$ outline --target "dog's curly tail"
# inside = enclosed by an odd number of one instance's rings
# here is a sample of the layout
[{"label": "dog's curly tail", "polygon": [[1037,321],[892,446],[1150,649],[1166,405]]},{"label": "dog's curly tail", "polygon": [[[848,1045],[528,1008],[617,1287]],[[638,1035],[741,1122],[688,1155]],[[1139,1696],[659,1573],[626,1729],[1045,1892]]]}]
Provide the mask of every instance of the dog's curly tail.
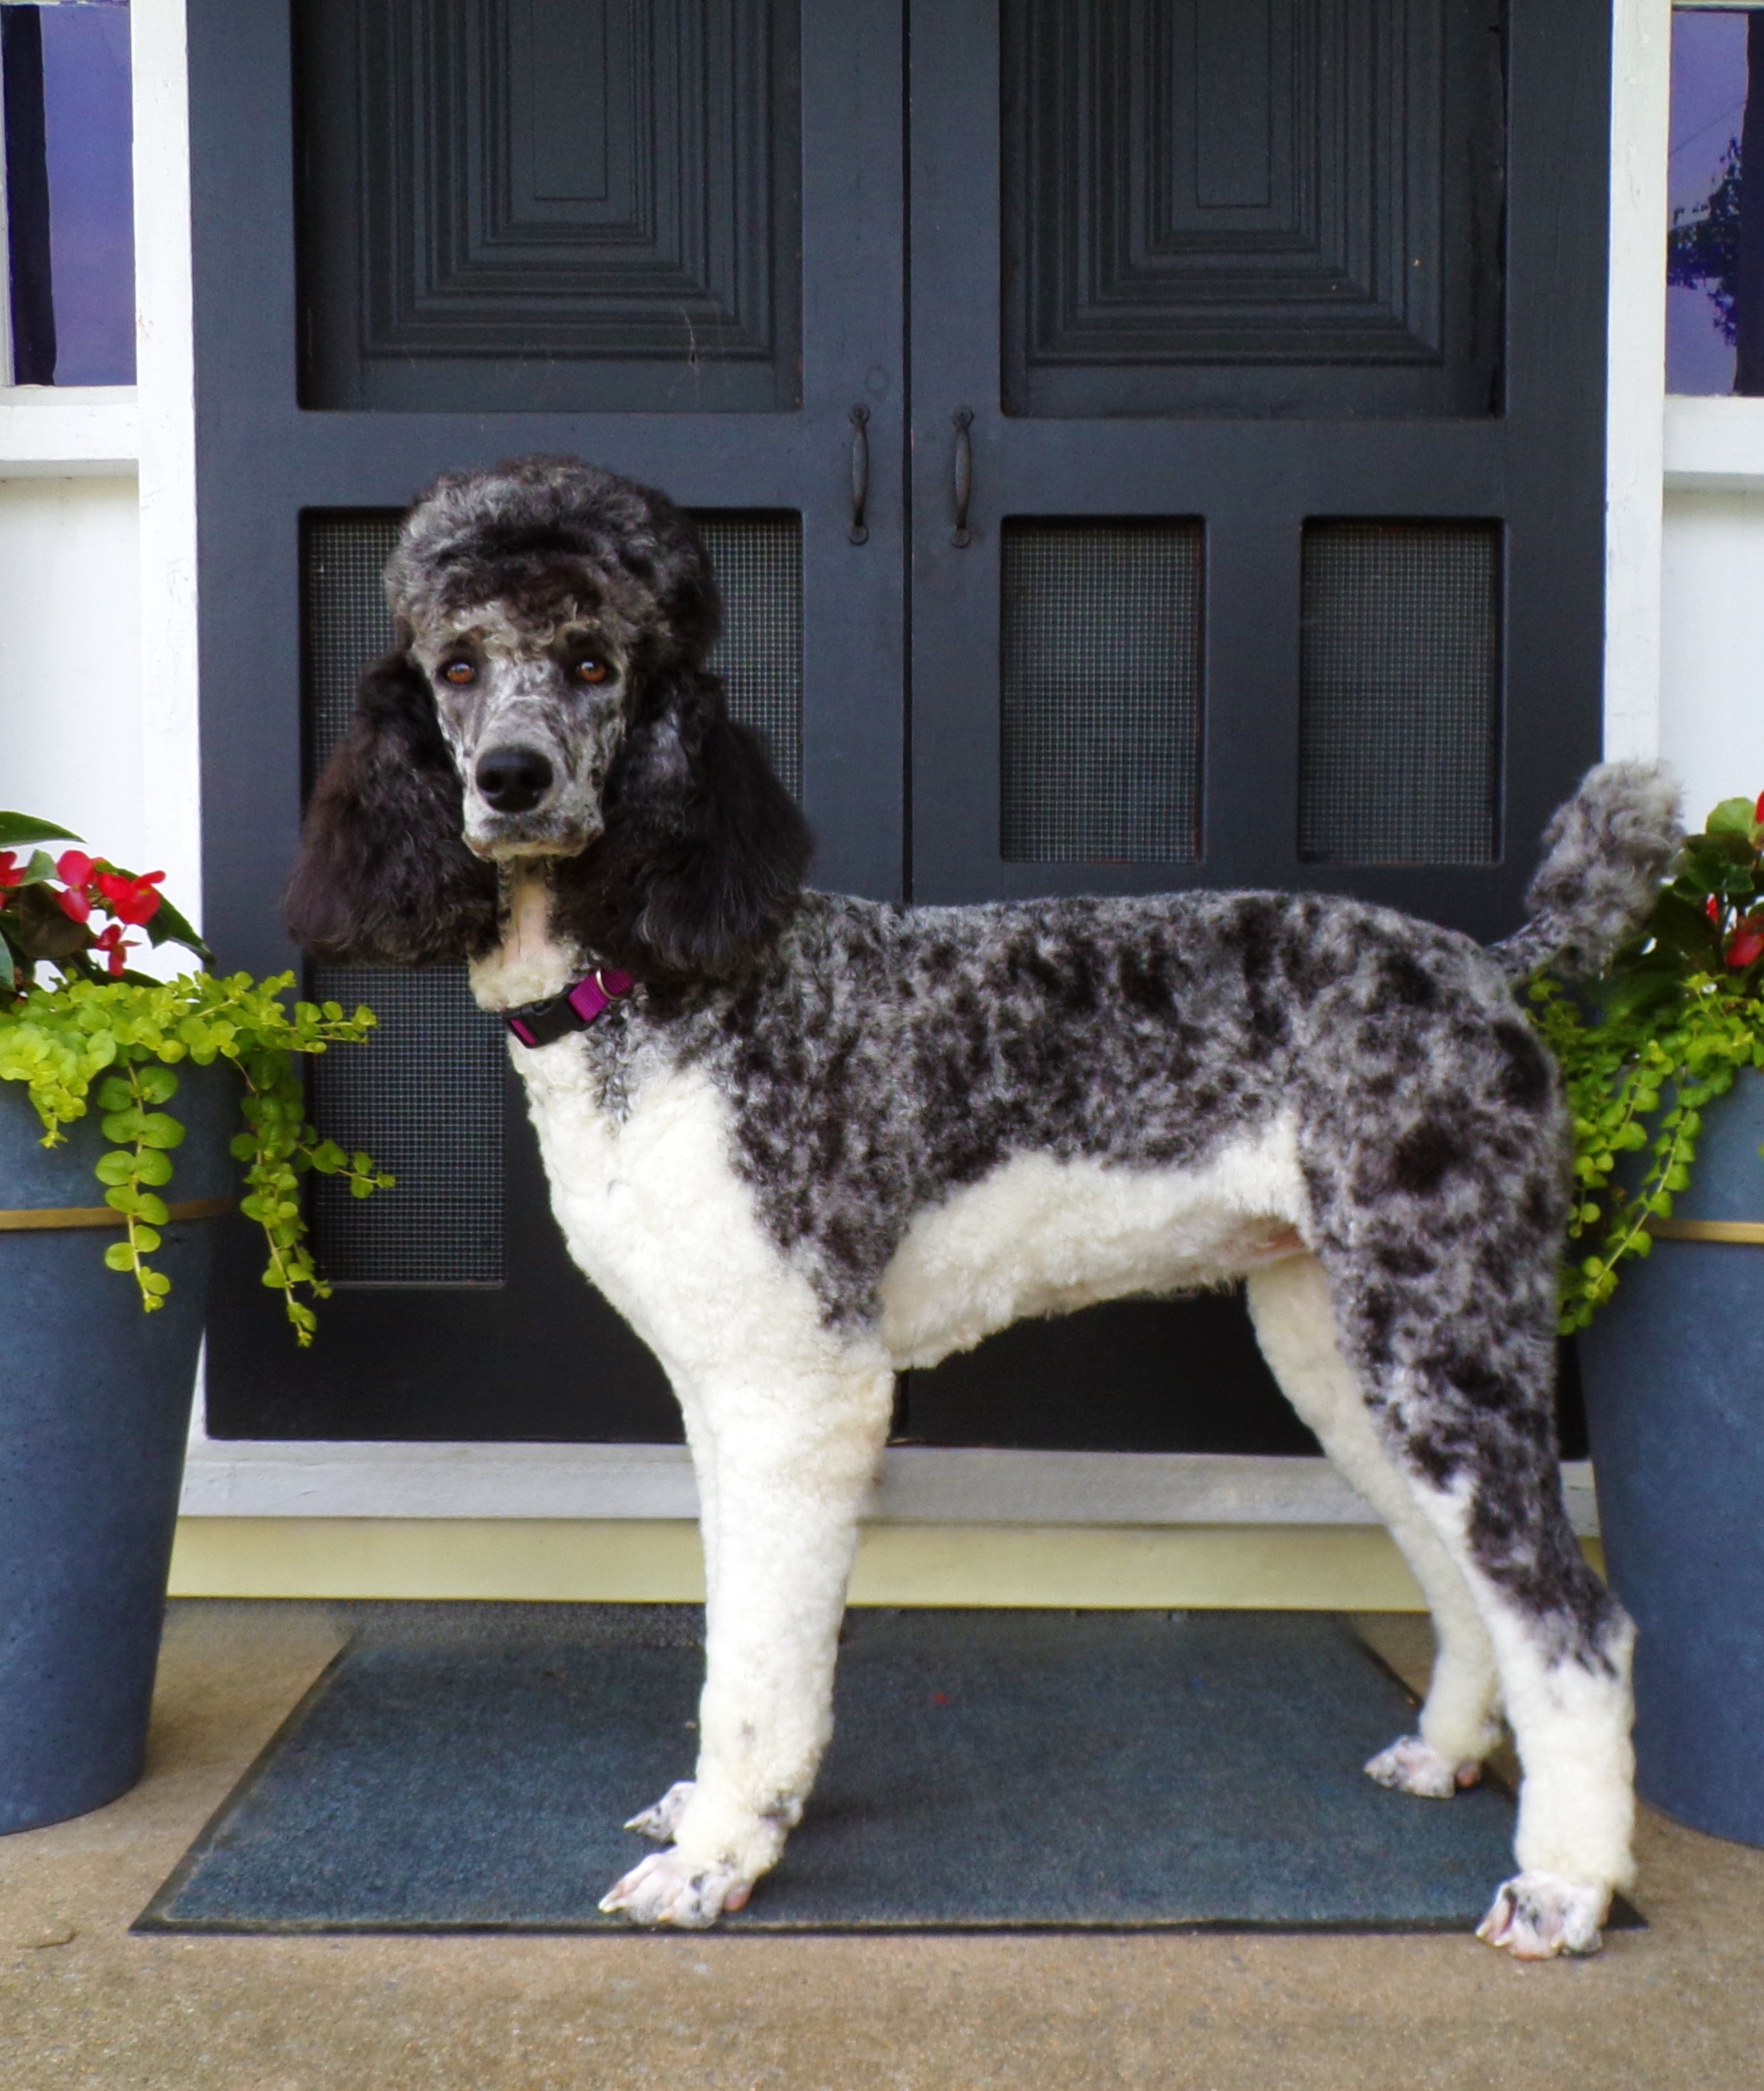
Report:
[{"label": "dog's curly tail", "polygon": [[1572,978],[1595,975],[1645,920],[1682,846],[1682,832],[1678,791],[1658,765],[1644,763],[1611,763],[1589,770],[1574,796],[1556,811],[1544,834],[1545,855],[1525,897],[1530,918],[1521,930],[1490,947],[1511,979],[1522,981],[1547,965]]}]

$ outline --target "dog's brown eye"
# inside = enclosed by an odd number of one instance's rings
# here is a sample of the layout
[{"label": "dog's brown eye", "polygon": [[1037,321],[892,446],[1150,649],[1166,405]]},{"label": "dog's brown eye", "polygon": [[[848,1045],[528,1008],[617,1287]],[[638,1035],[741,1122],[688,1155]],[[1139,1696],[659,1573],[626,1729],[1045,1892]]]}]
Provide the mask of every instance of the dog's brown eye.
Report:
[{"label": "dog's brown eye", "polygon": [[440,671],[442,679],[450,684],[458,687],[468,686],[476,679],[477,671],[475,665],[468,660],[457,658],[444,662]]},{"label": "dog's brown eye", "polygon": [[607,679],[610,671],[606,663],[589,656],[575,663],[573,672],[577,680],[588,684],[598,684]]}]

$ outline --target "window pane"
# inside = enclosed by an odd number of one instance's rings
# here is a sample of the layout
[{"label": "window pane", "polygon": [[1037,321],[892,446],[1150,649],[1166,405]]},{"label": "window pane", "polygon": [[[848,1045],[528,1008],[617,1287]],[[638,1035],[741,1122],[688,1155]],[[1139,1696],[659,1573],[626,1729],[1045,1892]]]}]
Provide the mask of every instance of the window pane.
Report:
[{"label": "window pane", "polygon": [[80,0],[80,4],[0,6],[0,66],[4,75],[5,166],[13,382],[79,386],[133,383],[135,377],[130,47],[127,0]]},{"label": "window pane", "polygon": [[[1680,8],[1673,15],[1667,270],[1667,390],[1681,394],[1764,394],[1764,12],[1745,9]],[[1749,153],[1754,167],[1749,183],[1745,173]],[[1761,83],[1757,94],[1748,93],[1752,79]]]}]

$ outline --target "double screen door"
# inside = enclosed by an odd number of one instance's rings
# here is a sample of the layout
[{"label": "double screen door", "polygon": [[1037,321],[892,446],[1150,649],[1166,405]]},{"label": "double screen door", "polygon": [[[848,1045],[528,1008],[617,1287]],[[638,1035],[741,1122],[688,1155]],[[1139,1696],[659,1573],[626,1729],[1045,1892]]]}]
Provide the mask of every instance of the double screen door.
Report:
[{"label": "double screen door", "polygon": [[[1352,890],[1488,937],[1512,926],[1542,820],[1598,749],[1608,37],[1600,0],[190,0],[208,924],[222,962],[271,972],[295,963],[278,920],[305,790],[347,718],[356,674],[389,643],[377,576],[402,508],[435,473],[526,451],[572,452],[665,488],[698,515],[727,599],[719,666],[818,834],[817,884],[922,902],[1234,884]],[[460,974],[317,968],[313,990],[380,1012],[374,1044],[317,1062],[311,1080],[328,1127],[395,1169],[399,1188],[363,1205],[314,1191],[320,1261],[335,1287],[310,1352],[293,1348],[240,1226],[226,1251],[209,1342],[209,1429],[218,1436],[667,1440],[679,1425],[654,1361],[566,1261],[497,1025],[472,1010]],[[1013,1330],[904,1387],[899,1434],[922,1441],[1131,1449],[1309,1450],[1258,1365],[1239,1303],[1224,1298],[1118,1304]]]}]

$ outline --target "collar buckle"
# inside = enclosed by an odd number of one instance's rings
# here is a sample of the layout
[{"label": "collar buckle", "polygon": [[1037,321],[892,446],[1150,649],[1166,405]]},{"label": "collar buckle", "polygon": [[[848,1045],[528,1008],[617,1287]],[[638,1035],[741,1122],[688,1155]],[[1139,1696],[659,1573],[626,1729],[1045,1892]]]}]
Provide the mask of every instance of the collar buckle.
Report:
[{"label": "collar buckle", "polygon": [[592,1026],[615,1002],[630,995],[636,984],[633,977],[615,968],[597,968],[592,973],[559,994],[505,1011],[502,1016],[509,1032],[524,1045],[537,1048]]}]

